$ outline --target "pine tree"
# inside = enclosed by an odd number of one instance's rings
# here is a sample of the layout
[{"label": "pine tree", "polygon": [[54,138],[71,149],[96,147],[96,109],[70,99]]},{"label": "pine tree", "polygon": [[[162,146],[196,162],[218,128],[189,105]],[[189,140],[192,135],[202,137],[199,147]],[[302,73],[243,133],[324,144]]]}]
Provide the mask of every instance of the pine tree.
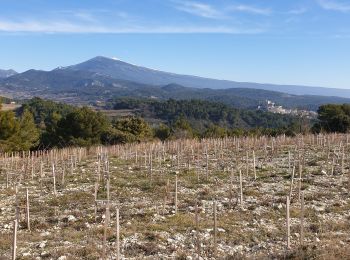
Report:
[{"label": "pine tree", "polygon": [[38,145],[39,141],[39,132],[35,124],[33,116],[28,110],[25,110],[22,115],[19,123],[20,127],[18,138],[19,143],[18,146],[21,150],[28,150]]}]

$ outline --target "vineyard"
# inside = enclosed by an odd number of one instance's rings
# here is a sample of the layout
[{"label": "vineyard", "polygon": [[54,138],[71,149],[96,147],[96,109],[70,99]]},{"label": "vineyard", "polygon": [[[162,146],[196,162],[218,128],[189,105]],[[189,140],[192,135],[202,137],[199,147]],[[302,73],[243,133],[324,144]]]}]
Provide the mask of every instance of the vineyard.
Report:
[{"label": "vineyard", "polygon": [[350,145],[349,136],[344,134],[330,134],[289,137],[255,137],[172,141],[106,146],[2,154],[0,160],[0,259],[233,259],[327,259],[350,258]]}]

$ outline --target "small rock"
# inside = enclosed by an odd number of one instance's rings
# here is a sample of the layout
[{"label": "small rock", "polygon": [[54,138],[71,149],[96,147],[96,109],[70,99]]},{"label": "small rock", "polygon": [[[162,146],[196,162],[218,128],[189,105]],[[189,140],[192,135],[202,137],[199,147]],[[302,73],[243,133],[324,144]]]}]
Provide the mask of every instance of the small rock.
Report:
[{"label": "small rock", "polygon": [[68,222],[75,222],[76,220],[76,219],[73,215],[69,215],[67,218]]},{"label": "small rock", "polygon": [[40,248],[44,248],[46,245],[47,241],[43,241],[37,246]]},{"label": "small rock", "polygon": [[50,235],[50,232],[46,231],[41,233],[40,232],[40,236],[46,236]]}]

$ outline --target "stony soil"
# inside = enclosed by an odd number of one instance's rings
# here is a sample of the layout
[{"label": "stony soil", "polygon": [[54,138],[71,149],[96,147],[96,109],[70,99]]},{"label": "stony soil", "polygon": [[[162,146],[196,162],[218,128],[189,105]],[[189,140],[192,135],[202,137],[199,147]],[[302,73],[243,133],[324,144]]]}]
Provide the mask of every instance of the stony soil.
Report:
[{"label": "stony soil", "polygon": [[[30,159],[17,156],[12,158],[8,155],[0,159],[0,256],[10,260],[12,247],[13,221],[16,215],[16,184],[18,189],[17,198],[20,209],[17,251],[17,259],[99,259],[103,257],[103,236],[106,231],[106,259],[116,259],[116,207],[120,209],[120,247],[122,259],[310,259],[350,259],[350,207],[349,156],[350,146],[346,135],[329,135],[325,136],[309,136],[290,138],[251,138],[196,141],[192,140],[98,148],[61,150],[52,152]],[[291,247],[287,249],[286,199],[292,190],[290,210],[291,236]],[[110,178],[110,223],[105,231],[105,205],[101,202],[107,198],[106,181]],[[31,231],[27,230],[25,215],[25,188],[29,189]],[[301,200],[302,193],[305,199],[304,222],[304,238],[301,245],[300,232]],[[100,177],[97,197],[99,201],[96,216],[94,192],[99,171]],[[176,213],[174,203],[176,175],[178,180],[178,209]],[[242,171],[243,203],[240,203],[239,171]],[[53,189],[52,163],[55,163],[56,195]],[[198,203],[199,223],[197,232],[195,218],[195,207]],[[213,205],[215,200],[216,204],[217,229],[214,226]],[[255,162],[256,180],[253,167],[253,150],[256,156]],[[293,165],[295,170],[292,188],[291,183]],[[217,234],[217,243],[214,242],[214,229]],[[62,185],[62,171],[66,174]],[[40,174],[41,161],[44,171]]]}]

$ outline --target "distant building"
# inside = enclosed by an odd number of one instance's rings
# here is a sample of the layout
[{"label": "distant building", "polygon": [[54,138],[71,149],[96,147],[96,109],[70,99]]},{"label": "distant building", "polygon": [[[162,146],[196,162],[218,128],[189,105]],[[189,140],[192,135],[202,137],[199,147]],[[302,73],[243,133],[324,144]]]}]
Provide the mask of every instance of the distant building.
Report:
[{"label": "distant building", "polygon": [[266,100],[264,104],[258,106],[258,110],[262,110],[267,111],[272,113],[281,114],[288,114],[303,117],[309,118],[313,118],[317,117],[317,113],[313,111],[302,110],[294,109],[290,109],[284,108],[281,106],[277,106],[273,101],[267,100]]}]

